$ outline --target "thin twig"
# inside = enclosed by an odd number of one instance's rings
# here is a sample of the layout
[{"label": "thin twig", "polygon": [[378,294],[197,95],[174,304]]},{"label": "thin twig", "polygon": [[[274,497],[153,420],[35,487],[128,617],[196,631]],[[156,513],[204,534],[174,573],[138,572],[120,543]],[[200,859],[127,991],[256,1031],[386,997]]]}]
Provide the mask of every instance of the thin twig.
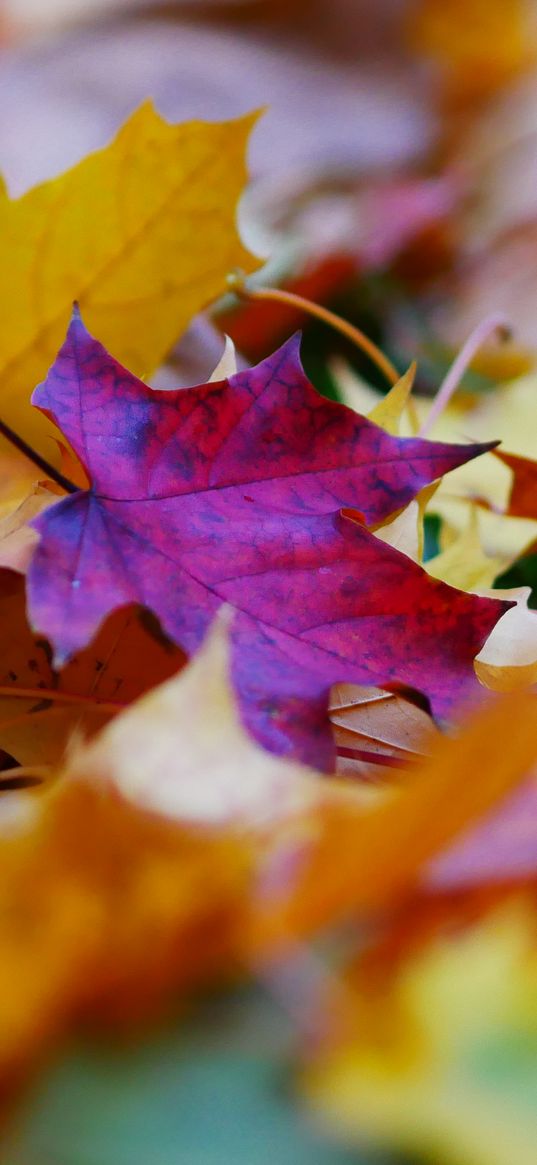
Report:
[{"label": "thin twig", "polygon": [[371,750],[338,746],[336,750],[338,757],[360,761],[365,763],[388,767],[399,768],[404,766],[414,760],[420,759],[418,754],[405,749],[405,755],[394,756],[390,754],[378,752]]},{"label": "thin twig", "polygon": [[24,699],[34,699],[42,701],[48,701],[90,707],[97,707],[102,710],[116,712],[121,710],[126,706],[122,703],[102,700],[94,696],[90,697],[43,688],[22,687],[0,686],[0,696]]},{"label": "thin twig", "polygon": [[435,422],[446,407],[460,383],[472,360],[486,340],[490,338],[496,331],[504,341],[511,336],[511,328],[508,320],[504,315],[496,313],[489,316],[478,325],[467,339],[448,371],[439,389],[429,412],[419,432],[419,436],[423,437],[429,433]]},{"label": "thin twig", "polygon": [[68,479],[50,463],[36,451],[22,438],[4,422],[0,419],[0,432],[6,439],[50,478],[69,494],[79,492],[80,488]]}]

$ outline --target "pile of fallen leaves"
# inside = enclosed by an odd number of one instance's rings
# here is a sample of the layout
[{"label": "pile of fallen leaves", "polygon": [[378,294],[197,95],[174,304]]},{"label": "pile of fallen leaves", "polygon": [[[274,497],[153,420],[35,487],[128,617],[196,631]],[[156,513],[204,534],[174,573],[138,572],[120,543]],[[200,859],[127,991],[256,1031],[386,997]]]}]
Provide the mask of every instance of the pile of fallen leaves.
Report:
[{"label": "pile of fallen leaves", "polygon": [[[85,1028],[101,1035],[89,1067],[67,1061],[67,1093],[81,1071],[73,1107],[107,1079],[117,1100],[143,1046],[166,1093],[184,1057],[163,1123],[172,1153],[146,1148],[145,1161],[213,1160],[188,1151],[188,1107],[196,1104],[195,1040],[213,1050],[215,1102],[256,1126],[256,1111],[279,1161],[369,1162],[369,1143],[471,1165],[530,1165],[534,1158],[537,1027],[536,922],[537,615],[527,606],[528,589],[499,590],[493,586],[519,554],[536,553],[537,463],[510,451],[509,433],[534,421],[535,406],[526,380],[503,386],[491,398],[452,397],[453,375],[434,404],[412,397],[412,369],[382,398],[342,367],[335,370],[344,404],[324,398],[304,374],[297,337],[256,365],[237,372],[231,347],[206,383],[189,388],[153,390],[147,382],[191,318],[224,292],[230,271],[260,266],[239,240],[234,218],[245,179],[244,151],[252,117],[234,123],[169,125],[147,104],[126,123],[111,146],[17,200],[0,195],[4,280],[1,295],[0,626],[3,647],[0,695],[0,1070],[7,1140],[0,1161],[132,1161],[148,1085],[133,1082],[119,1151],[110,1130],[94,1142],[92,1108],[68,1134],[52,1094],[28,1100],[50,1058]],[[226,992],[233,1030],[189,1018],[176,1034],[170,1015],[208,987]],[[293,1058],[285,1105],[272,1080],[254,1076],[259,1057],[273,1069]],[[220,1160],[266,1160],[246,1139],[241,1150],[215,1128]],[[237,1041],[242,1087],[217,1047]],[[161,1048],[153,1029],[162,1019],[178,1044]],[[266,1029],[281,1023],[289,1035],[272,1045]],[[185,1088],[183,1122],[168,1122]],[[424,551],[434,523],[440,534],[432,554]]]}]

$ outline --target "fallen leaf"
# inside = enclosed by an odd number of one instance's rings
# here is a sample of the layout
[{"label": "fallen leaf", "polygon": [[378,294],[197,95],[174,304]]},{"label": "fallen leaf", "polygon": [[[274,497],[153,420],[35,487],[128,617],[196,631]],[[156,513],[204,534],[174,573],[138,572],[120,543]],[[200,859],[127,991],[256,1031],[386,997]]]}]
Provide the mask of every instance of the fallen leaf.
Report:
[{"label": "fallen leaf", "polygon": [[416,366],[414,363],[391,389],[389,393],[377,403],[369,414],[369,419],[391,434],[398,435],[400,431],[400,423],[404,411],[408,406],[416,372]]},{"label": "fallen leaf", "polygon": [[83,488],[89,487],[89,481],[85,472],[80,462],[63,442],[57,440],[56,443],[58,447],[60,455],[60,469],[63,476],[73,484]]},{"label": "fallen leaf", "polygon": [[357,413],[367,415],[369,419],[393,435],[400,435],[403,429],[403,435],[416,435],[412,428],[412,420],[414,413],[414,404],[411,395],[416,369],[415,363],[407,371],[392,387],[386,395],[382,396],[364,380],[339,357],[334,357],[330,360],[329,367],[337,387],[338,397],[348,407]]},{"label": "fallen leaf", "polygon": [[[107,726],[93,743],[76,745],[35,812],[0,816],[0,1079],[14,1089],[36,1055],[80,1016],[132,1026],[160,1008],[171,994],[244,970],[251,956],[247,938],[256,867],[281,821],[321,812],[325,802],[362,804],[361,788],[330,781],[259,750],[241,726],[229,684],[229,647],[225,628],[217,623],[198,656],[180,676],[166,682]],[[199,714],[206,702],[206,718]]]},{"label": "fallen leaf", "polygon": [[531,518],[537,520],[537,461],[502,451],[496,451],[496,456],[509,468],[513,471],[513,479],[507,505],[507,513],[515,517]]},{"label": "fallen leaf", "polygon": [[247,846],[225,836],[182,828],[160,816],[151,817],[122,799],[114,789],[103,784],[62,779],[44,800],[37,820],[0,841],[2,924],[0,928],[0,1069],[4,1092],[15,1088],[37,1054],[77,1016],[94,1011],[103,1023],[106,1016],[117,1024],[129,1020],[132,1026],[159,1006],[172,988],[177,991],[229,973],[239,945],[238,925],[242,917],[249,866]]},{"label": "fallen leaf", "polygon": [[478,677],[484,685],[497,691],[515,691],[528,687],[537,682],[537,612],[528,608],[529,588],[522,587],[517,590],[498,592],[504,595],[510,594],[517,602],[498,622],[476,657],[474,665]]},{"label": "fallen leaf", "polygon": [[30,524],[35,517],[57,501],[59,495],[52,483],[37,483],[13,512],[0,519],[0,568],[10,569],[18,572],[25,573],[29,564],[39,537]]},{"label": "fallen leaf", "polygon": [[385,398],[378,389],[372,387],[367,380],[356,371],[340,356],[334,355],[328,359],[328,368],[335,385],[337,399],[357,413],[372,419],[372,414],[377,407],[382,405]]},{"label": "fallen leaf", "polygon": [[[310,933],[350,904],[361,913],[392,901],[419,875],[424,863],[465,824],[501,798],[537,752],[535,720],[523,698],[516,703],[516,745],[499,760],[497,746],[486,782],[468,782],[468,772],[490,744],[491,708],[455,742],[443,740],[435,758],[406,787],[371,802],[367,790],[353,782],[326,780],[299,766],[261,752],[244,733],[229,686],[229,649],[222,626],[215,626],[199,655],[178,678],[167,682],[107,726],[94,741],[77,747],[31,814],[19,813],[0,819],[0,1071],[3,1082],[14,1090],[37,1055],[80,1019],[132,1026],[161,1009],[171,994],[227,977],[280,953],[295,933],[288,925],[293,918],[299,933]],[[505,697],[494,710],[494,722],[502,733],[504,721],[514,722],[512,701]],[[309,858],[306,910],[301,899],[305,884],[300,865],[306,848]],[[199,706],[206,697],[215,722],[199,717]]]},{"label": "fallen leaf", "polygon": [[423,524],[423,513],[418,500],[414,499],[394,519],[375,530],[376,536],[383,542],[409,557],[413,561],[417,563],[420,559],[420,529]]},{"label": "fallen leaf", "polygon": [[[0,519],[0,567],[26,573],[34,550],[38,540],[38,536],[31,523],[35,517],[57,501],[59,496],[63,496],[63,491],[52,481],[36,482],[26,494],[24,481],[22,501]],[[64,478],[83,489],[89,488],[90,483],[80,462],[74,455],[61,441],[57,441],[60,457],[60,471]],[[234,343],[226,336],[222,355],[209,379],[209,383],[220,380],[237,372],[237,364]]]},{"label": "fallen leaf", "polygon": [[479,591],[491,587],[496,577],[506,570],[511,561],[510,558],[488,555],[484,552],[481,540],[477,506],[469,504],[468,509],[468,520],[466,528],[456,534],[453,541],[438,555],[427,562],[427,570],[430,575],[450,585],[466,591]]},{"label": "fallen leaf", "polygon": [[254,116],[215,125],[196,121],[170,126],[147,101],[129,118],[109,147],[90,155],[60,177],[32,189],[18,199],[0,198],[0,229],[3,239],[3,290],[0,302],[0,382],[2,389],[2,417],[46,455],[50,457],[50,432],[41,416],[29,407],[28,388],[40,380],[57,352],[74,299],[82,304],[89,320],[118,355],[141,376],[154,370],[192,317],[223,290],[226,275],[235,265],[250,270],[257,264],[240,242],[235,225],[236,206],[246,181],[244,150]]},{"label": "fallen leaf", "polygon": [[0,458],[0,520],[10,516],[34,489],[36,478],[36,467],[11,446],[3,441]]},{"label": "fallen leaf", "polygon": [[167,635],[192,654],[222,601],[238,607],[233,633],[233,675],[246,725],[270,751],[289,753],[316,767],[333,769],[333,749],[326,712],[329,687],[339,681],[423,689],[440,716],[479,692],[471,662],[504,608],[499,602],[449,591],[356,522],[357,502],[367,522],[378,522],[408,502],[424,484],[487,447],[451,446],[396,438],[315,392],[302,371],[296,339],[255,368],[218,383],[175,392],[153,391],[119,365],[87,332],[76,312],[66,341],[44,384],[34,393],[34,403],[57,421],[93,481],[92,489],[64,499],[33,523],[42,537],[27,574],[31,625],[53,642],[58,665],[87,643],[107,613],[125,603],[138,602],[156,613]]},{"label": "fallen leaf", "polygon": [[[319,798],[320,781],[308,770],[282,762],[258,747],[241,726],[230,682],[231,652],[224,610],[187,669],[151,691],[102,731],[92,744],[85,746],[69,757],[69,777],[109,781],[138,806],[186,823],[256,828],[278,822]],[[200,709],[206,709],[206,716],[200,717]]]},{"label": "fallen leaf", "polygon": [[[419,425],[411,397],[416,368],[414,363],[385,396],[378,400],[378,396],[357,378],[344,363],[334,360],[333,366],[339,393],[344,403],[358,412],[366,412],[369,419],[391,434],[399,435],[406,413],[412,435],[417,432]],[[375,528],[376,535],[383,541],[404,553],[414,561],[422,562],[424,541],[423,526],[426,507],[438,488],[438,482],[423,488],[419,493],[399,514]]]},{"label": "fallen leaf", "polygon": [[154,684],[161,682],[178,671],[184,661],[183,653],[159,634],[148,614],[132,608],[118,611],[107,620],[90,646],[78,655],[59,673],[53,669],[48,646],[33,635],[26,621],[24,579],[8,571],[0,571],[0,642],[2,665],[0,672],[0,747],[22,765],[54,765],[61,761],[67,742],[74,732],[91,735],[124,706]]},{"label": "fallen leaf", "polygon": [[339,684],[331,690],[329,711],[338,755],[338,771],[346,776],[358,775],[366,776],[371,765],[377,765],[377,776],[382,772],[382,764],[403,767],[427,754],[438,731],[428,714],[400,696],[372,688],[360,688],[354,685]]},{"label": "fallen leaf", "polygon": [[236,374],[238,370],[235,346],[231,338],[226,335],[224,349],[221,357],[209,378],[209,383],[217,382],[230,377]]},{"label": "fallen leaf", "polygon": [[535,697],[527,693],[499,697],[474,716],[454,738],[439,737],[432,745],[430,756],[405,772],[400,782],[364,811],[363,804],[354,812],[352,805],[324,804],[323,811],[307,829],[303,821],[281,833],[267,861],[255,926],[257,939],[263,949],[351,917],[377,912],[403,898],[417,884],[427,864],[453,840],[494,808],[521,782],[537,762],[537,722]]}]

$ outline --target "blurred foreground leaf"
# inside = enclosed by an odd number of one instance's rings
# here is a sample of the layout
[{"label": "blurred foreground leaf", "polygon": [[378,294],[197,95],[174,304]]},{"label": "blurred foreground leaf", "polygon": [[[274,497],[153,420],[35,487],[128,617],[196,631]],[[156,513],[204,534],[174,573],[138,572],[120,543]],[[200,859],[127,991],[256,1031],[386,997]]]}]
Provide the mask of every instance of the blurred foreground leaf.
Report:
[{"label": "blurred foreground leaf", "polygon": [[406,960],[391,984],[366,977],[360,964],[350,973],[349,984],[355,992],[355,1035],[323,1050],[313,1066],[305,1066],[304,1085],[311,1100],[343,1137],[353,1130],[360,1140],[367,1132],[381,1143],[418,1151],[436,1165],[534,1165],[537,1140],[537,956],[534,908],[519,902],[501,910],[474,929],[442,936],[419,956]]}]

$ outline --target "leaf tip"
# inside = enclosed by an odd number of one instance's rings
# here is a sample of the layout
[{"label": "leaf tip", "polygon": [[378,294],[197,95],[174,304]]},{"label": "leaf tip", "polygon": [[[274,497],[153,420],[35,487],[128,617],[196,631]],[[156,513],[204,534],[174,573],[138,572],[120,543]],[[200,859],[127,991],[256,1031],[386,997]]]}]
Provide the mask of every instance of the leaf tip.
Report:
[{"label": "leaf tip", "polygon": [[280,348],[279,352],[298,365],[301,371],[303,371],[301,356],[302,330],[296,330]]}]

